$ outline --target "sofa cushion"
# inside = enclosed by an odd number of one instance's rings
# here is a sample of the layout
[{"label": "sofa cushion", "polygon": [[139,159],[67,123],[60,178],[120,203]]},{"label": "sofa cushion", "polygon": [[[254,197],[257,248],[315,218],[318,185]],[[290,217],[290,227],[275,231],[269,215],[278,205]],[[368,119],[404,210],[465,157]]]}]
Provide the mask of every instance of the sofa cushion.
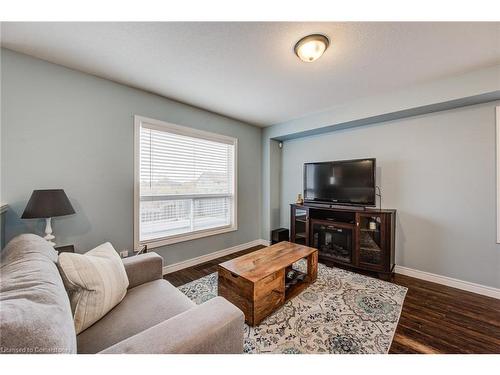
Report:
[{"label": "sofa cushion", "polygon": [[168,282],[164,280],[156,280],[138,286],[128,290],[127,294],[123,300],[103,318],[77,336],[78,353],[96,353],[129,337],[196,306],[191,300]]},{"label": "sofa cushion", "polygon": [[125,297],[129,283],[122,260],[111,244],[107,242],[84,254],[62,253],[59,257],[58,265],[65,286],[69,293],[75,328],[77,334],[89,327],[105,315]]},{"label": "sofa cushion", "polygon": [[32,234],[23,234],[13,239],[1,253],[0,280],[0,351],[4,353],[76,353],[76,336],[68,297],[56,265],[57,253],[43,238]]}]

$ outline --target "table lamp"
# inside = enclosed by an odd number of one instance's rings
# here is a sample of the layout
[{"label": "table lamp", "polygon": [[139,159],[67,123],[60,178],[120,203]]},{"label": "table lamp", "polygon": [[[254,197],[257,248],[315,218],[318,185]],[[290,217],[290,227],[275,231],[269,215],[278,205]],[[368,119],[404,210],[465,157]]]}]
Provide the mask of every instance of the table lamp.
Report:
[{"label": "table lamp", "polygon": [[68,198],[63,189],[52,189],[48,190],[34,190],[21,217],[23,219],[46,218],[45,239],[53,246],[57,245],[53,241],[56,237],[52,234],[51,219],[52,217],[63,216],[76,213],[75,212]]}]

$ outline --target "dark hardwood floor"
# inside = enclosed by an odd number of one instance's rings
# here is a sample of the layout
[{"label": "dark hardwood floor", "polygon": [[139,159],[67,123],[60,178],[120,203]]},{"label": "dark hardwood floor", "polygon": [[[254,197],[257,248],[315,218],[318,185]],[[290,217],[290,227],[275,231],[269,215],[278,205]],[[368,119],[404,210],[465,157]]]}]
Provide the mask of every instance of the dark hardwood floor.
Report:
[{"label": "dark hardwood floor", "polygon": [[[500,300],[495,299],[402,275],[396,273],[391,281],[408,288],[397,330],[389,353],[500,353]],[[166,279],[174,285],[179,286],[217,271],[217,265],[225,261],[259,249],[264,246],[258,246],[195,266],[165,275]]]}]

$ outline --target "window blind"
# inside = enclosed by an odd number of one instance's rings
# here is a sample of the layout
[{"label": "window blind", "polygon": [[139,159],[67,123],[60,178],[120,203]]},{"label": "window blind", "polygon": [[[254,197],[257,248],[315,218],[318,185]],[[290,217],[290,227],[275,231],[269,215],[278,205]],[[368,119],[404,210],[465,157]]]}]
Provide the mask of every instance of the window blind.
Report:
[{"label": "window blind", "polygon": [[234,209],[235,145],[233,140],[218,140],[216,135],[210,136],[206,134],[202,136],[184,134],[161,127],[143,123],[140,129],[139,176],[140,180],[139,225],[139,239],[141,243],[207,230],[229,227],[233,224]]}]

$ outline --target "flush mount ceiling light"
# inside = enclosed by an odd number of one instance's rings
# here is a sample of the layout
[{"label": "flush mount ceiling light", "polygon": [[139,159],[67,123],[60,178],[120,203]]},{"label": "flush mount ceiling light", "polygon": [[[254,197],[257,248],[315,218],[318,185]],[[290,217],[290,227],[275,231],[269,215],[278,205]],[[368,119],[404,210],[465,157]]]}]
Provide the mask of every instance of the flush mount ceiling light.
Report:
[{"label": "flush mount ceiling light", "polygon": [[312,62],[316,60],[323,55],[329,45],[329,39],[325,35],[319,34],[313,34],[304,37],[297,42],[294,48],[295,53],[302,61],[307,62]]}]

